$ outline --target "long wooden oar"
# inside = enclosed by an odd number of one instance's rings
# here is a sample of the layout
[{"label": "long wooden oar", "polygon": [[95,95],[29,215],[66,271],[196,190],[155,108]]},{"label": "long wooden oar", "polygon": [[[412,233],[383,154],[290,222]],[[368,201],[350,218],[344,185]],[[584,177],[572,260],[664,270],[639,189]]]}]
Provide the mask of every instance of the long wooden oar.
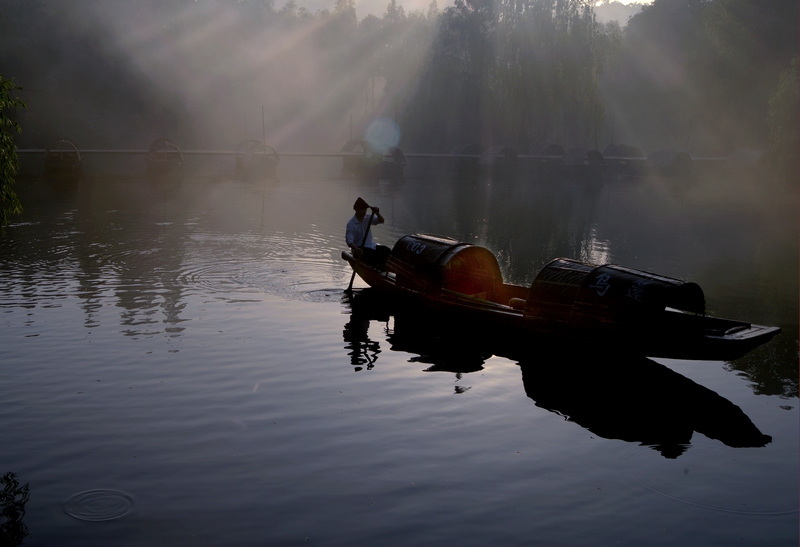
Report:
[{"label": "long wooden oar", "polygon": [[[363,237],[361,244],[359,248],[363,250],[365,244],[371,227],[373,218],[374,218],[375,212],[371,208],[371,214],[368,225]],[[352,287],[356,273],[355,268],[354,269],[348,287],[345,292],[352,292]],[[360,259],[357,257],[353,257],[358,261]]]}]

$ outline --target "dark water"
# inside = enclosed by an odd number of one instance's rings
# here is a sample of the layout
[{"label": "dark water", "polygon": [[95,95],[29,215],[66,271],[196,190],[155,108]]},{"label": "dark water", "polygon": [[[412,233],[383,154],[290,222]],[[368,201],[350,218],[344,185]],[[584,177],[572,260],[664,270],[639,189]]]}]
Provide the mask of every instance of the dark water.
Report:
[{"label": "dark water", "polygon": [[[8,543],[27,533],[23,545],[485,545],[555,545],[798,544],[797,328],[798,232],[796,192],[762,178],[725,173],[685,185],[662,179],[611,181],[597,187],[564,180],[500,182],[413,178],[399,184],[308,178],[265,183],[195,175],[157,182],[135,177],[93,176],[72,187],[29,178],[19,188],[26,210],[0,239],[0,424],[0,469],[8,507],[25,510],[6,520]],[[351,274],[339,257],[346,223],[357,195],[380,207],[388,223],[375,229],[376,240],[389,245],[406,233],[427,231],[481,244],[496,252],[507,280],[528,284],[541,266],[556,256],[615,263],[696,281],[704,288],[710,313],[784,328],[773,342],[734,362],[699,362],[625,357],[582,347],[544,347],[521,362],[492,354],[433,326],[360,311],[341,299]]]}]

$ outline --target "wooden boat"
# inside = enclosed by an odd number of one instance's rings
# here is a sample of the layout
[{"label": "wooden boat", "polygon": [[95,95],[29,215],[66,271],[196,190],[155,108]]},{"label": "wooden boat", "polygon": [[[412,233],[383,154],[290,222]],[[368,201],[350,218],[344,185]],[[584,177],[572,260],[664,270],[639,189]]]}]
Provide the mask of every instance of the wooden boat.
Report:
[{"label": "wooden boat", "polygon": [[697,284],[615,265],[593,265],[559,257],[544,267],[529,287],[504,283],[496,257],[485,248],[443,237],[413,234],[397,240],[384,270],[370,266],[343,251],[342,256],[367,284],[390,295],[400,296],[403,303],[438,311],[457,319],[503,332],[526,345],[537,336],[599,346],[622,347],[648,356],[686,359],[731,360],[740,357],[778,334],[781,329],[705,315],[705,298],[702,290]]}]

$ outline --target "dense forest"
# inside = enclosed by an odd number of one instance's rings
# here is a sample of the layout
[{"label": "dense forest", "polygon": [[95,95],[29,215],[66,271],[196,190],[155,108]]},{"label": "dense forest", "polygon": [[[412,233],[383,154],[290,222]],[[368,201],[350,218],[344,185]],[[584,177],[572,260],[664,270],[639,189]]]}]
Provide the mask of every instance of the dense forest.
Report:
[{"label": "dense forest", "polygon": [[602,149],[610,143],[626,143],[648,151],[670,147],[697,155],[722,154],[739,148],[769,148],[777,157],[796,162],[798,143],[798,2],[794,0],[654,0],[623,24],[598,22],[590,0],[460,0],[441,10],[433,0],[425,11],[408,12],[395,0],[390,0],[382,17],[358,17],[354,0],[335,0],[330,9],[311,13],[292,0],[279,7],[271,0],[118,0],[6,0],[0,13],[0,76],[22,87],[20,95],[29,107],[15,114],[23,129],[17,145],[42,147],[64,132],[85,147],[145,147],[155,136],[167,136],[187,147],[230,148],[245,138],[265,136],[277,150],[335,150],[378,118],[392,119],[400,129],[400,147],[408,151],[448,151],[460,143],[511,144],[522,153],[543,142]]}]

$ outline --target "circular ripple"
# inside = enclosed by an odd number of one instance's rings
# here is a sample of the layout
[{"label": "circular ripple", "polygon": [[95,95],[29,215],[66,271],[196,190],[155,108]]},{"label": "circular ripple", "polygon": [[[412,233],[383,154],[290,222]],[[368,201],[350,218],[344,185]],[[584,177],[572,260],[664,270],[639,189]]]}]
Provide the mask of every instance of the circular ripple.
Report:
[{"label": "circular ripple", "polygon": [[98,489],[81,492],[70,497],[64,504],[64,510],[66,514],[74,518],[85,521],[105,521],[117,519],[129,513],[132,509],[135,500],[134,496],[126,492],[116,490]]},{"label": "circular ripple", "polygon": [[797,513],[797,473],[759,456],[739,450],[713,446],[691,444],[685,453],[675,459],[653,459],[650,451],[638,450],[632,453],[628,473],[630,478],[646,489],[672,500],[702,508],[724,512],[753,515],[775,515]]},{"label": "circular ripple", "polygon": [[338,301],[346,272],[344,264],[335,259],[337,252],[334,244],[315,234],[294,234],[290,236],[279,234],[254,234],[234,238],[212,234],[197,233],[193,235],[191,248],[180,268],[175,274],[178,282],[190,290],[200,290],[207,293],[262,292],[280,296],[284,298],[312,301]]}]

